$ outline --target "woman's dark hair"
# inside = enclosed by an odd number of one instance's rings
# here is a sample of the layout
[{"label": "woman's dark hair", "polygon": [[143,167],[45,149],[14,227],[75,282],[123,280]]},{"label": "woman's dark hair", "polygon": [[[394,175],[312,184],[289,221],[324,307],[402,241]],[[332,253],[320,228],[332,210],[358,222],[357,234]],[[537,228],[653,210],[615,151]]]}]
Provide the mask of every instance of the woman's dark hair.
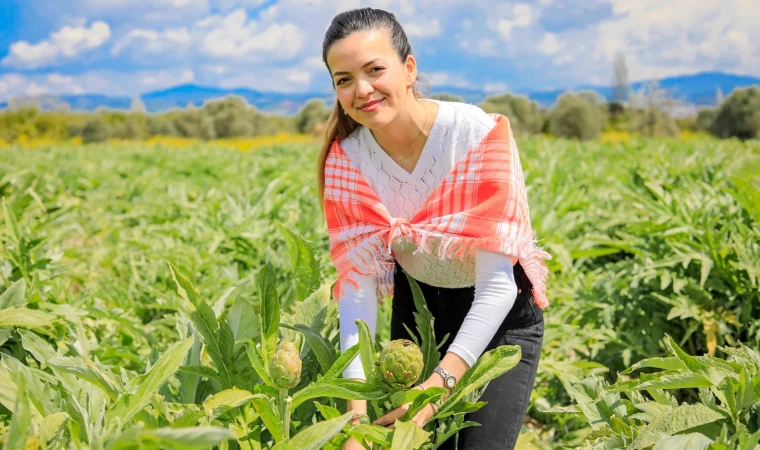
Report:
[{"label": "woman's dark hair", "polygon": [[[405,32],[397,20],[394,14],[383,10],[370,8],[362,8],[343,12],[335,16],[326,32],[323,43],[322,58],[328,70],[330,69],[327,63],[327,54],[331,46],[337,41],[342,39],[355,32],[365,32],[378,29],[385,29],[389,31],[391,42],[403,64],[407,61],[408,56],[412,54],[412,49]],[[318,159],[318,186],[320,198],[320,204],[324,209],[324,188],[325,176],[324,171],[326,158],[332,143],[336,137],[347,137],[359,124],[342,111],[340,104],[336,98],[335,105],[326,123],[324,140]],[[412,89],[415,98],[423,98],[422,93],[416,89],[416,82]]]}]

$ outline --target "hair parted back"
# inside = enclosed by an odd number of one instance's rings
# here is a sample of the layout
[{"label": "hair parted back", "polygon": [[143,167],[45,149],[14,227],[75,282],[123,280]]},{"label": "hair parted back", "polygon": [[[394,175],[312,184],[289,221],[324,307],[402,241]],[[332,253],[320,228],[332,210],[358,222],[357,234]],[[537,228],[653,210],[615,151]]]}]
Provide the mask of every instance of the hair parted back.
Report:
[{"label": "hair parted back", "polygon": [[[346,37],[354,32],[365,32],[378,29],[385,29],[389,31],[392,43],[402,63],[406,62],[408,56],[412,54],[412,49],[406,34],[394,14],[386,11],[367,7],[343,12],[334,17],[327,31],[323,42],[322,59],[329,71],[329,67],[327,63],[327,54],[333,43]],[[333,141],[338,137],[347,137],[359,124],[343,111],[337,99],[326,124],[324,139],[318,158],[318,185],[320,200],[320,206],[324,209],[325,162]],[[411,88],[415,98],[423,98],[422,93],[416,88],[416,84]]]}]

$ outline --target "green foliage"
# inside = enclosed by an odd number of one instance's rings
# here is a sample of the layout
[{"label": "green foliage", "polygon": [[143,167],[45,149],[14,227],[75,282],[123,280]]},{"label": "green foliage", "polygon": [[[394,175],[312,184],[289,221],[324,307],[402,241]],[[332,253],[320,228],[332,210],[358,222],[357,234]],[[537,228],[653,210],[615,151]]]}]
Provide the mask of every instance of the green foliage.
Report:
[{"label": "green foliage", "polygon": [[[760,399],[760,353],[744,346],[721,349],[729,356],[728,360],[707,356],[696,357],[688,355],[666,334],[665,344],[671,356],[665,359],[655,358],[641,361],[627,370],[622,375],[645,368],[655,368],[660,370],[652,373],[642,373],[638,379],[621,379],[611,386],[599,378],[591,377],[572,385],[570,392],[575,403],[570,409],[562,409],[555,412],[574,411],[586,420],[594,431],[579,448],[594,449],[630,448],[635,450],[648,449],[685,449],[728,448],[755,449],[760,439],[760,411],[757,406]],[[699,390],[699,403],[678,403],[675,391],[688,389]]]},{"label": "green foliage", "polygon": [[[317,147],[290,145],[242,153],[198,145],[191,152],[120,144],[3,150],[0,160],[0,316],[13,319],[0,328],[0,429],[9,430],[14,419],[20,373],[26,380],[31,437],[47,448],[184,448],[281,446],[315,426],[343,415],[346,399],[367,398],[373,418],[401,404],[412,403],[400,426],[414,411],[441,398],[440,390],[394,390],[387,385],[344,380],[340,375],[363,347],[370,359],[387,343],[389,307],[382,305],[374,341],[367,331],[359,345],[340,354],[337,307],[329,295],[335,268],[325,263],[329,245],[315,190],[312,167]],[[756,141],[643,139],[617,145],[525,138],[519,148],[528,184],[534,229],[551,255],[550,300],[541,361],[522,443],[542,449],[588,447],[627,448],[617,441],[641,435],[641,448],[676,448],[680,445],[704,446],[707,438],[713,448],[754,448],[758,408],[746,407],[757,370],[740,372],[741,348],[760,349],[760,299],[758,295],[760,160]],[[520,358],[513,348],[483,355],[454,399],[426,429],[426,448],[433,448],[473,424],[465,415],[485,405],[476,399],[486,380]],[[264,336],[296,343],[302,363],[300,383],[283,394],[269,378],[270,347]],[[323,446],[338,450],[350,435],[388,447],[407,438],[389,428],[343,425]],[[441,354],[432,338],[433,319],[413,283],[417,314],[412,334],[423,351],[426,372]],[[109,125],[125,124],[127,116],[102,112]],[[635,392],[644,396],[645,411],[628,407]],[[683,430],[671,435],[661,433],[662,425]],[[698,416],[704,425],[684,430]],[[665,334],[672,336],[673,345],[663,345]],[[589,406],[582,414],[571,403]],[[716,357],[735,350],[726,361]]]},{"label": "green foliage", "polygon": [[322,100],[318,99],[314,99],[306,103],[296,115],[294,119],[295,129],[302,134],[307,134],[313,132],[317,124],[326,122],[330,114],[330,110],[326,106]]},{"label": "green foliage", "polygon": [[540,133],[543,123],[543,117],[536,102],[532,101],[526,97],[512,94],[501,94],[487,97],[480,106],[485,112],[492,113],[498,113],[507,117],[514,132],[518,136],[525,136]]},{"label": "green foliage", "polygon": [[714,134],[719,137],[735,137],[741,139],[747,139],[760,138],[760,87],[754,86],[742,89],[735,89],[725,100],[717,110],[711,129]]},{"label": "green foliage", "polygon": [[580,140],[589,140],[598,136],[602,131],[604,124],[604,117],[599,104],[592,100],[588,94],[580,93],[581,94],[565,93],[559,98],[555,107],[550,114],[550,129],[552,134],[559,137],[572,138]]}]

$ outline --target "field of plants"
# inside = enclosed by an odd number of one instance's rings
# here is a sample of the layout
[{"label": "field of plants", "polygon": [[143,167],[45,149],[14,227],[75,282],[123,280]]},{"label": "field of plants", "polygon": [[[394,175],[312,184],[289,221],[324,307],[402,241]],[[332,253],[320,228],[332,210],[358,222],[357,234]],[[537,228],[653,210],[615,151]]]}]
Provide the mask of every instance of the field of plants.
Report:
[{"label": "field of plants", "polygon": [[[477,400],[483,385],[518,362],[520,348],[502,347],[482,356],[424,430],[402,419],[394,429],[349,423],[345,399],[368,398],[372,420],[400,403],[413,402],[409,412],[441,398],[442,389],[415,390],[386,380],[378,370],[389,338],[389,302],[384,303],[374,339],[365,328],[359,345],[340,355],[336,304],[328,296],[335,273],[329,258],[327,232],[316,198],[315,143],[275,144],[243,152],[231,146],[198,143],[175,149],[160,143],[121,143],[85,145],[59,144],[33,149],[14,146],[0,149],[0,440],[4,449],[339,449],[350,435],[366,441],[367,448],[433,449],[469,423],[465,414],[482,406]],[[760,141],[644,139],[613,143],[568,141],[537,137],[519,141],[535,231],[552,256],[545,343],[531,404],[518,449],[760,449]],[[426,374],[438,362],[429,314],[418,295],[417,325]],[[342,368],[356,355],[364,362],[368,383],[341,379]]]}]

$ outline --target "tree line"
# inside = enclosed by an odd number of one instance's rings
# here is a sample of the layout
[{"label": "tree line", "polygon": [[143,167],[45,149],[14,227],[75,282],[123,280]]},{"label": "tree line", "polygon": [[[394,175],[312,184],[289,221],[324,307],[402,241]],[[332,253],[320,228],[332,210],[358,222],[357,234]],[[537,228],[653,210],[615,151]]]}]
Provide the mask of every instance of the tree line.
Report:
[{"label": "tree line", "polygon": [[[735,137],[741,139],[760,138],[760,88],[752,87],[735,90],[714,108],[703,108],[695,115],[675,119],[667,111],[667,99],[655,85],[647,92],[629,96],[625,101],[616,86],[615,100],[607,102],[594,91],[563,93],[552,108],[542,108],[535,102],[526,97],[509,93],[489,96],[479,105],[485,112],[502,114],[508,117],[516,135],[521,137],[539,134],[582,140],[594,139],[604,131],[612,130],[647,136],[676,136],[683,130],[706,132],[721,138]],[[328,106],[321,100],[310,100],[293,116],[280,116],[263,113],[239,97],[232,96],[206,102],[203,106],[150,114],[139,104],[133,105],[132,111],[111,111],[102,109],[93,113],[77,113],[65,111],[42,111],[33,106],[10,108],[0,113],[0,140],[14,143],[22,137],[60,139],[79,137],[86,143],[115,139],[141,140],[155,136],[174,136],[207,140],[288,133],[319,134],[329,115]],[[431,98],[447,101],[464,101],[458,97],[448,94],[435,94]]]}]

